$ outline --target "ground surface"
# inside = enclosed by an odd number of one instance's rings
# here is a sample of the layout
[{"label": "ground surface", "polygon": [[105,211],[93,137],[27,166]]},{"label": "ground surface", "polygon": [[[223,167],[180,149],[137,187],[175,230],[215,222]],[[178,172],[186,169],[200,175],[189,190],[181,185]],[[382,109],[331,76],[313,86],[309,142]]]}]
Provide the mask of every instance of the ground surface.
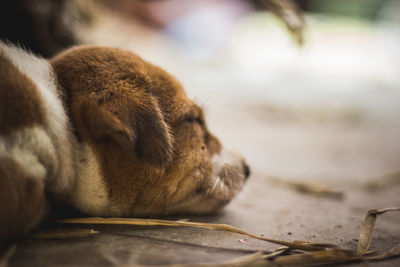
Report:
[{"label": "ground surface", "polygon": [[[394,55],[385,57],[388,62],[369,66],[361,63],[353,68],[345,65],[329,71],[310,56],[306,57],[307,65],[291,50],[280,52],[291,54],[291,58],[274,58],[274,50],[280,47],[279,42],[286,44],[287,40],[275,35],[278,44],[270,40],[258,45],[258,49],[264,45],[266,50],[273,49],[264,56],[273,58],[268,64],[249,67],[238,59],[228,55],[213,61],[200,62],[183,56],[177,47],[172,48],[167,39],[153,32],[148,32],[135,26],[121,26],[118,19],[101,21],[97,29],[85,37],[87,42],[116,45],[135,50],[153,62],[160,64],[173,73],[183,82],[189,94],[205,106],[211,128],[228,146],[233,146],[245,156],[252,169],[252,175],[242,193],[220,214],[205,216],[178,216],[170,219],[187,219],[194,221],[230,224],[252,233],[282,240],[301,240],[333,243],[355,251],[362,222],[367,211],[374,208],[400,206],[400,185],[398,177],[370,191],[368,183],[386,174],[400,169],[400,125],[398,118],[400,107],[400,82],[391,71],[398,71],[393,66]],[[261,250],[273,251],[278,246],[235,234],[202,229],[154,227],[150,228],[103,226],[94,226],[100,233],[90,237],[51,240],[29,239],[20,243],[10,261],[10,266],[91,265],[152,265],[180,263],[217,262],[245,255],[249,252]],[[376,250],[387,250],[400,242],[400,214],[392,213],[378,218],[372,245]],[[318,184],[343,195],[340,199],[297,192],[290,184],[294,182]],[[400,258],[370,265],[376,266],[400,266]],[[360,46],[353,49],[361,55],[372,56],[375,47],[360,51]],[[379,74],[380,65],[392,67],[385,77]],[[332,47],[327,47],[332,60],[341,53]],[[369,32],[362,36],[363,42],[374,39],[374,34]],[[355,36],[348,32],[337,39]],[[68,227],[88,229],[87,225]],[[345,43],[357,47],[357,41]],[[350,68],[340,73],[341,68]]]}]

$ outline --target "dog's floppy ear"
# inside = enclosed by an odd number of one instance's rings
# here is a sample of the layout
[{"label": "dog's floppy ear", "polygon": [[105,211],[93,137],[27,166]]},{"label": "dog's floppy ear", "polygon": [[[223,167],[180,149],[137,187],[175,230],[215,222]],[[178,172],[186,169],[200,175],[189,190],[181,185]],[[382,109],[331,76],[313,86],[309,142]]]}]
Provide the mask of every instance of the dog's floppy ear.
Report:
[{"label": "dog's floppy ear", "polygon": [[121,94],[121,95],[106,91],[99,93],[91,93],[88,98],[75,102],[81,106],[77,108],[81,110],[79,115],[82,123],[96,142],[104,142],[111,145],[119,146],[119,149],[128,149],[135,153],[137,157],[152,165],[159,166],[164,166],[171,160],[173,152],[173,138],[156,99],[149,94],[131,95]]},{"label": "dog's floppy ear", "polygon": [[118,49],[103,47],[87,47],[72,48],[58,55],[50,60],[65,98],[66,105],[69,110],[72,122],[77,135],[81,137],[83,141],[90,142],[104,143],[104,147],[133,151],[137,157],[150,164],[162,166],[169,162],[172,157],[173,139],[156,98],[152,96],[147,86],[151,80],[146,78],[143,61],[132,53]]}]

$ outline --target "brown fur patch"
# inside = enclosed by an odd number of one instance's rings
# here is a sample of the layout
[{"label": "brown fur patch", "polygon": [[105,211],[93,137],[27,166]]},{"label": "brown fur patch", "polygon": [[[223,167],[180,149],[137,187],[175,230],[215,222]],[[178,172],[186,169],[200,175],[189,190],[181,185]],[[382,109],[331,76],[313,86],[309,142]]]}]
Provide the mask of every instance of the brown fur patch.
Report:
[{"label": "brown fur patch", "polygon": [[4,55],[0,54],[0,135],[6,135],[15,130],[25,127],[29,127],[38,124],[43,124],[45,119],[44,110],[38,89],[31,79],[24,74],[15,66]]},{"label": "brown fur patch", "polygon": [[0,241],[21,236],[25,234],[38,224],[39,224],[44,215],[46,207],[44,192],[44,187],[43,183],[25,173],[17,163],[12,159],[0,157],[0,186],[1,190],[0,197]]}]

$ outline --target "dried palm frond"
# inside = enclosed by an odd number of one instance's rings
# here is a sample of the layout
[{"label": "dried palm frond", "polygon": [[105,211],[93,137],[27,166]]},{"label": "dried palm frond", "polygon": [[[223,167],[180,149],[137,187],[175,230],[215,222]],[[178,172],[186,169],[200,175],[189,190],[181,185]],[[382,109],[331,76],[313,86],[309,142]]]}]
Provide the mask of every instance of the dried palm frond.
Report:
[{"label": "dried palm frond", "polygon": [[225,262],[213,264],[186,264],[170,265],[168,266],[193,267],[212,266],[217,267],[234,266],[238,267],[245,266],[282,266],[296,265],[335,264],[356,261],[370,261],[383,260],[388,258],[400,256],[400,243],[387,251],[369,251],[375,223],[377,216],[387,212],[400,211],[400,208],[388,208],[380,210],[370,210],[367,214],[362,227],[356,251],[347,250],[333,244],[311,242],[289,241],[279,240],[258,236],[225,224],[216,224],[181,221],[176,221],[152,219],[124,218],[100,218],[96,217],[67,219],[59,221],[59,223],[70,224],[88,224],[92,225],[101,224],[112,224],[125,225],[148,226],[187,227],[204,228],[215,230],[232,232],[284,246],[272,252],[263,251],[238,258]]}]

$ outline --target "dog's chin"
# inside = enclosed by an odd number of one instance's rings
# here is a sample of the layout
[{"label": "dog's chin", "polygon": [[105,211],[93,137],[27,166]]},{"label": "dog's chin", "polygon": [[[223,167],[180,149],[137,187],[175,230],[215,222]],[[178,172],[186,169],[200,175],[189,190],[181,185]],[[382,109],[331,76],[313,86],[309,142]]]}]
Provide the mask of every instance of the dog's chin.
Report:
[{"label": "dog's chin", "polygon": [[[206,179],[208,181],[206,185],[203,185],[201,189],[197,189],[181,201],[173,205],[167,207],[167,211],[169,214],[178,213],[203,214],[210,213],[214,213],[219,211],[227,205],[241,190],[244,184],[246,178],[245,171],[245,167],[242,157],[236,154],[224,150],[219,154],[215,155],[212,160],[213,170],[212,175]],[[198,172],[197,170],[190,175],[195,177]]]}]

